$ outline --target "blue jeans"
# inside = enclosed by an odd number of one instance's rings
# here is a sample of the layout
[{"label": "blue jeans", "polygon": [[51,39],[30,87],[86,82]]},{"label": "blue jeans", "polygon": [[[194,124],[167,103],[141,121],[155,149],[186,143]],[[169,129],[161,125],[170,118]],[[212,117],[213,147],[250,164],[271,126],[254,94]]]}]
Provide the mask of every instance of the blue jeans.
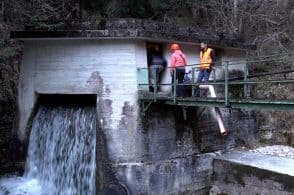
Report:
[{"label": "blue jeans", "polygon": [[[198,75],[197,82],[198,83],[202,82],[203,79],[205,81],[203,82],[208,82],[209,80],[209,78],[211,70],[209,69],[204,69],[200,70],[200,71]],[[196,87],[195,96],[199,96],[198,97],[200,96],[200,91],[199,87]],[[205,97],[207,93],[207,92],[206,90]]]},{"label": "blue jeans", "polygon": [[[159,87],[157,86],[159,82],[159,76],[160,74],[163,70],[164,69],[162,65],[151,65],[149,71],[150,76],[149,79],[150,79],[151,89],[153,88],[154,89],[150,91],[152,91],[156,88],[154,87]],[[155,82],[156,79],[156,84]]]},{"label": "blue jeans", "polygon": [[209,78],[211,70],[209,69],[204,69],[200,70],[198,77],[197,82],[198,83],[202,82],[203,78],[204,80],[204,82],[208,82],[209,80]]}]

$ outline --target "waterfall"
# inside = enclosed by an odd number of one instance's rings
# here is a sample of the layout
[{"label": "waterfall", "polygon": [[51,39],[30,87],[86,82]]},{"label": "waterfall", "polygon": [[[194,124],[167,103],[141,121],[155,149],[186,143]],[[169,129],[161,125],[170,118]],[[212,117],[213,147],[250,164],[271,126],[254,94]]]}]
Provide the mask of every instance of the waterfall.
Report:
[{"label": "waterfall", "polygon": [[13,179],[8,179],[0,181],[0,186],[9,194],[61,194],[65,195],[80,194],[86,194],[88,195],[95,194],[95,158],[96,136],[96,112],[95,107],[87,107],[41,106],[40,107],[33,121],[30,137],[25,172],[23,178]]}]

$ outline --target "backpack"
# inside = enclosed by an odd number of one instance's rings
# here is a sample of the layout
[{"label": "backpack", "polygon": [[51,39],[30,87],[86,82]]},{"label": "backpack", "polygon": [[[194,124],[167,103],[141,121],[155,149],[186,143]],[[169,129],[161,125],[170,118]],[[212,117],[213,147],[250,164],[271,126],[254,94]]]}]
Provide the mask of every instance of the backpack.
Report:
[{"label": "backpack", "polygon": [[184,79],[183,82],[185,84],[189,84],[191,81],[190,76],[189,78],[188,73],[185,73]]}]

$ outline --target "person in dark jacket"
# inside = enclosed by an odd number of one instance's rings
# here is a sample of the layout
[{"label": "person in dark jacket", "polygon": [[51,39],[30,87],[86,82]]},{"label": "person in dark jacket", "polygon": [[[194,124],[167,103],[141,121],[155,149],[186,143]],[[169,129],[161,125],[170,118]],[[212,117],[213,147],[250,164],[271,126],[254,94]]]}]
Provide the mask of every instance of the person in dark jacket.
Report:
[{"label": "person in dark jacket", "polygon": [[158,88],[157,84],[159,83],[160,79],[160,74],[164,69],[167,63],[165,59],[160,52],[159,46],[157,45],[156,45],[152,47],[150,52],[148,56],[149,72],[149,78],[151,86],[150,87],[150,91],[152,91],[153,92],[156,86]]}]

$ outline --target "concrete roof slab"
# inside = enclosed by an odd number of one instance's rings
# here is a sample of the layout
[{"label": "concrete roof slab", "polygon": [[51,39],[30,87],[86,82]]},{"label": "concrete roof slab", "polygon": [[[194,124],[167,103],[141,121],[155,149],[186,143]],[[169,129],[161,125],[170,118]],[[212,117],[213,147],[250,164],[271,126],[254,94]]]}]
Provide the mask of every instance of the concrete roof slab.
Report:
[{"label": "concrete roof slab", "polygon": [[232,152],[225,153],[220,156],[219,156],[214,159],[219,159],[229,161],[235,163],[241,164],[246,166],[250,166],[258,168],[275,172],[292,176],[294,176],[294,159],[269,155],[251,152],[243,151],[230,151]]}]

